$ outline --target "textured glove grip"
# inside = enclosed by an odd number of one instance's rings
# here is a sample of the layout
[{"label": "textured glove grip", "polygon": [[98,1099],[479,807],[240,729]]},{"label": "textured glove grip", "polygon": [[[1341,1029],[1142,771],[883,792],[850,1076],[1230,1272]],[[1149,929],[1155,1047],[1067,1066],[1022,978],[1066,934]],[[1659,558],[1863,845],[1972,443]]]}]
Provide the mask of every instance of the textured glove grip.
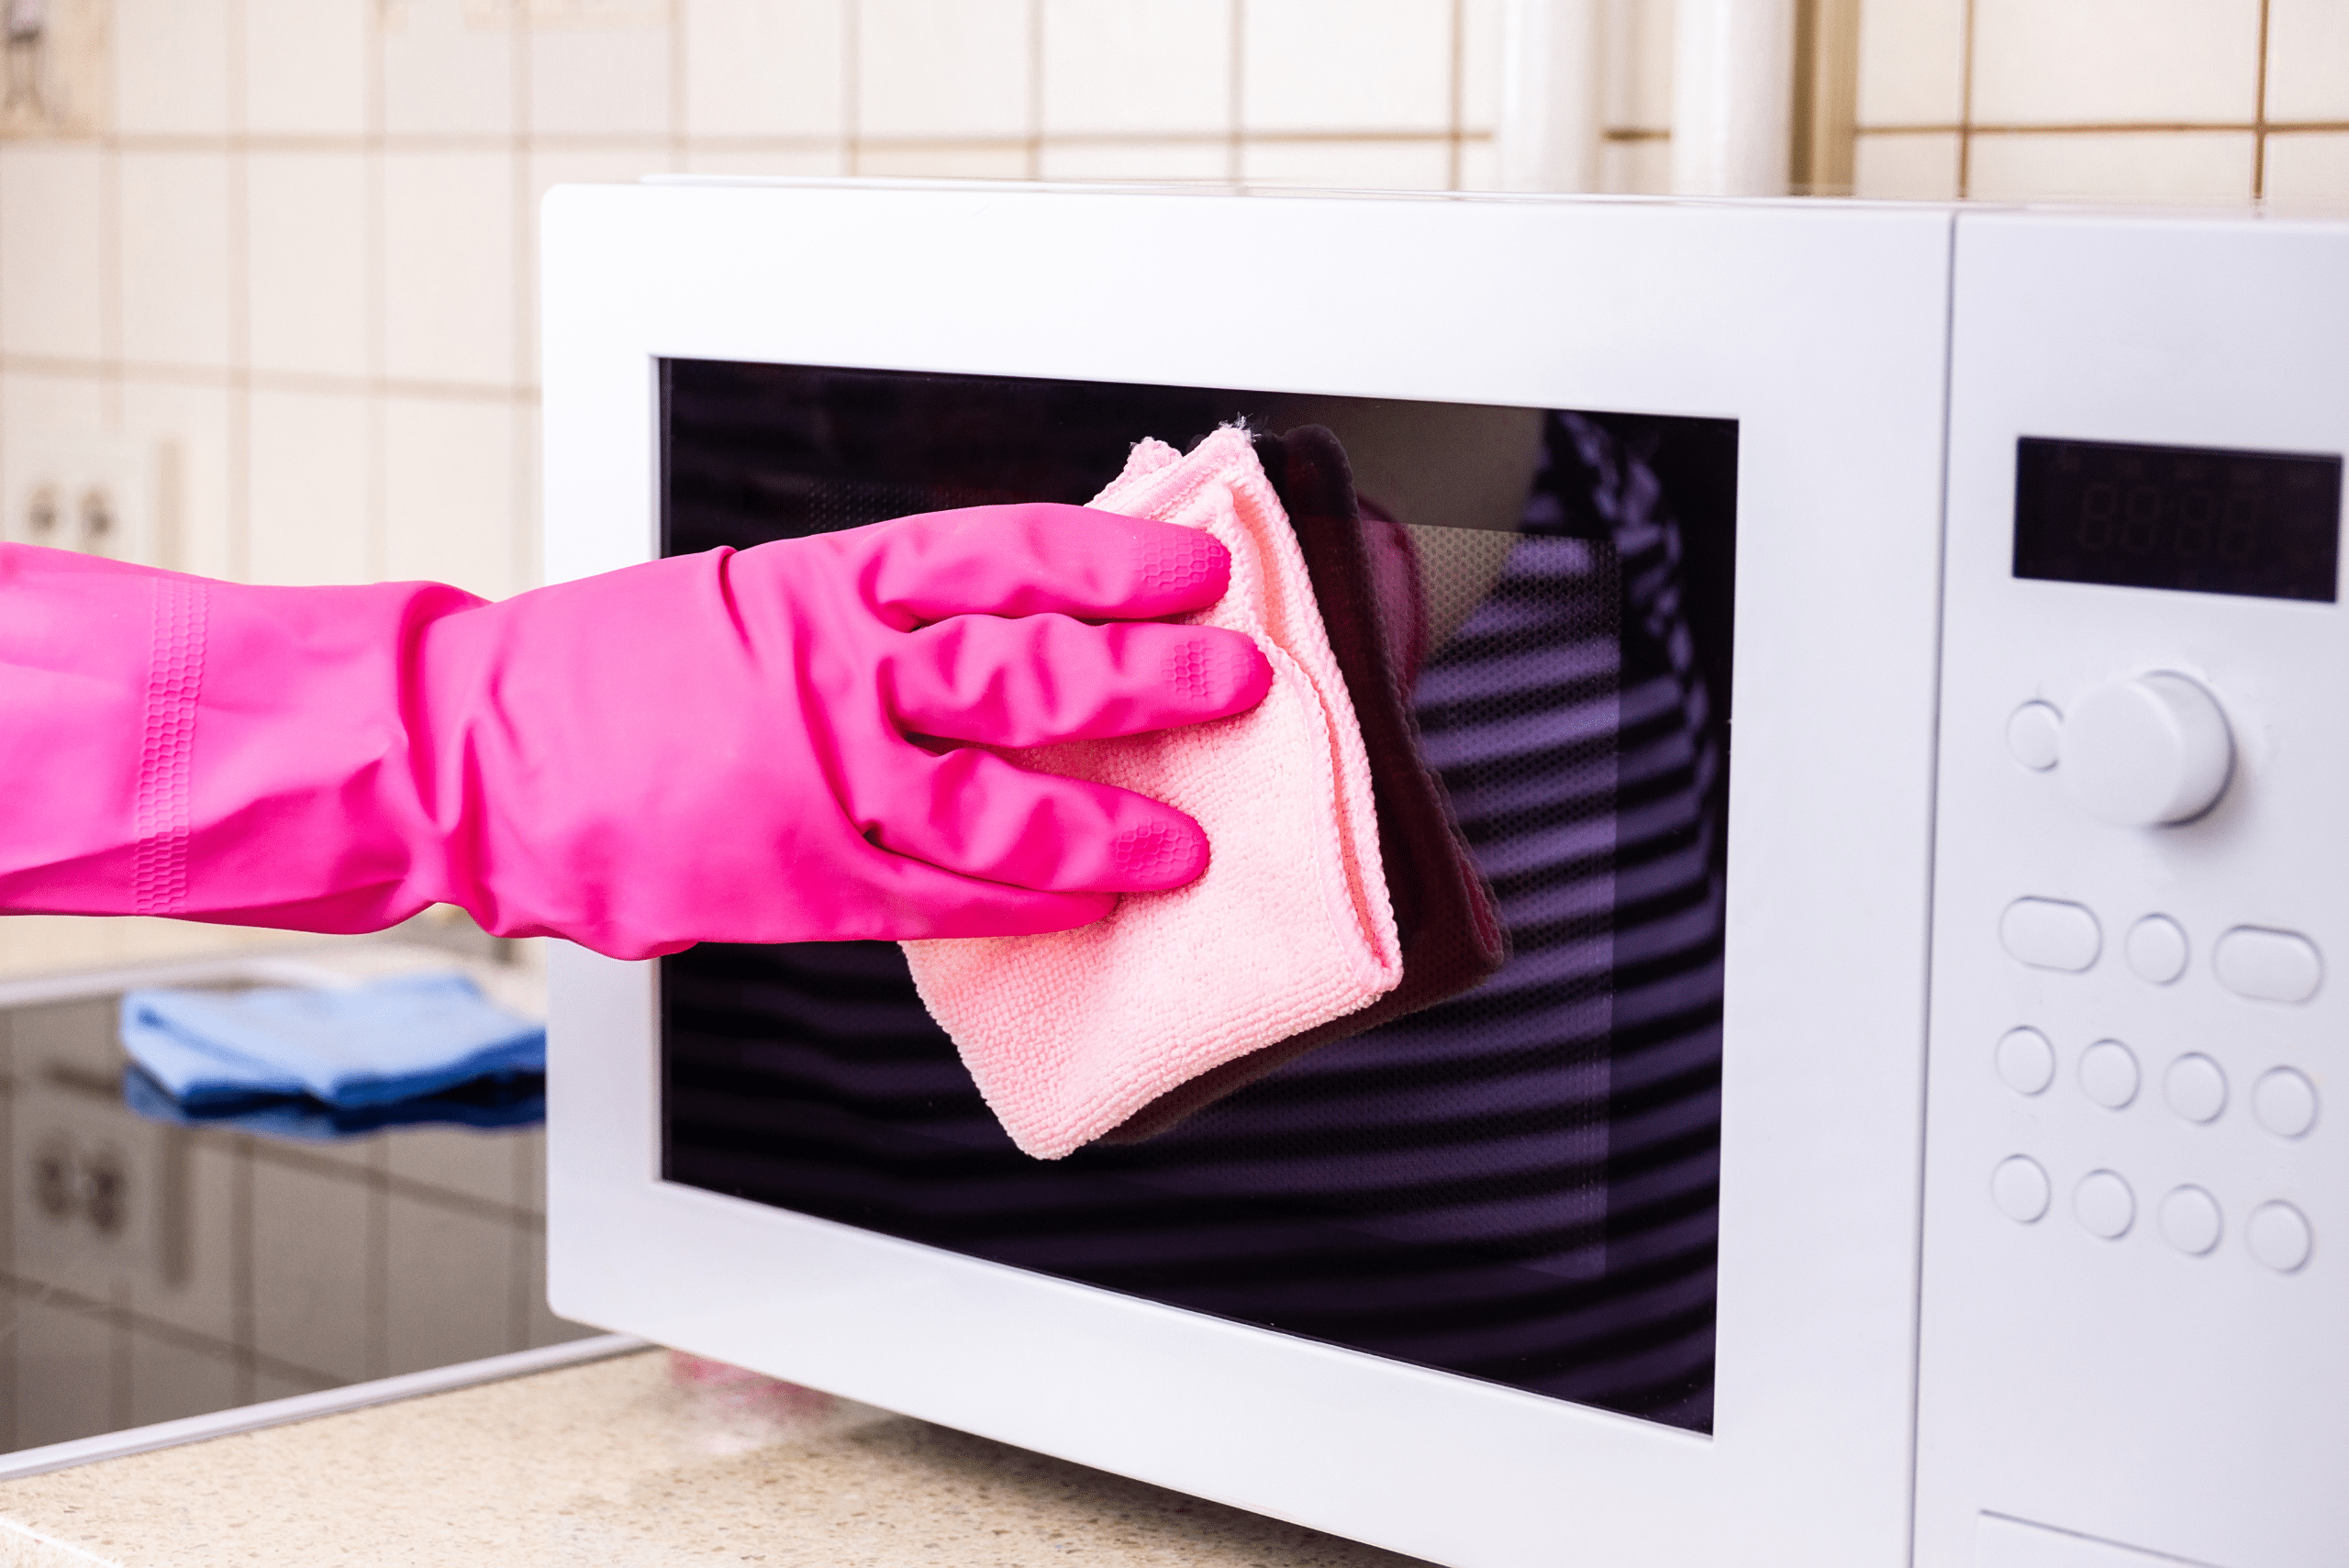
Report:
[{"label": "textured glove grip", "polygon": [[191,577],[159,577],[152,580],[151,650],[144,708],[144,731],[135,811],[134,907],[139,915],[171,916],[186,909],[192,817],[193,744],[204,670],[209,584]]}]

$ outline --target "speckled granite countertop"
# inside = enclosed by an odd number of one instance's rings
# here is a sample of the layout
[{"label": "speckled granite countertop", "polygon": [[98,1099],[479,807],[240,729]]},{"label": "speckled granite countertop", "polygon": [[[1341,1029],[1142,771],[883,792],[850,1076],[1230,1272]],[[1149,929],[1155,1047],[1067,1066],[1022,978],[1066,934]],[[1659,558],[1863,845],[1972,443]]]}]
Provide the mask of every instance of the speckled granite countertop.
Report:
[{"label": "speckled granite countertop", "polygon": [[645,1352],[0,1484],[0,1562],[35,1568],[215,1568],[229,1564],[497,1568],[514,1565],[769,1564],[771,1568],[891,1568],[899,1563],[1006,1568],[1063,1561],[1146,1568],[1412,1568],[1417,1561],[926,1424],[778,1385],[733,1388],[681,1385],[664,1351]]}]

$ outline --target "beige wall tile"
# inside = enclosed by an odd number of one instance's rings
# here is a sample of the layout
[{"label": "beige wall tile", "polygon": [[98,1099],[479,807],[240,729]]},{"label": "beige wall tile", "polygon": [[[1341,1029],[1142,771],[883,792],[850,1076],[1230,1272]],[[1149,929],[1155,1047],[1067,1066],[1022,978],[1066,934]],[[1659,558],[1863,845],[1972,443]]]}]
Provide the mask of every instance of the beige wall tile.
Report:
[{"label": "beige wall tile", "polygon": [[665,135],[670,128],[670,32],[666,24],[534,28],[529,39],[530,81],[529,99],[530,129],[537,134]]},{"label": "beige wall tile", "polygon": [[1044,0],[1042,11],[1042,122],[1047,134],[1224,132],[1231,121],[1231,56],[1234,0],[1123,0],[1108,6],[1095,0]]},{"label": "beige wall tile", "polygon": [[234,127],[229,94],[229,53],[236,38],[229,0],[115,0],[112,36],[115,68],[114,106],[116,128],[126,133],[221,134]]},{"label": "beige wall tile", "polygon": [[2349,0],[2269,0],[2268,72],[2266,86],[2266,118],[2271,122],[2281,120],[2349,121]]},{"label": "beige wall tile", "polygon": [[518,379],[516,343],[517,273],[514,167],[509,155],[492,152],[440,153],[393,151],[384,157],[383,257],[385,374],[397,378],[511,385]]},{"label": "beige wall tile", "polygon": [[1329,142],[1257,142],[1242,147],[1241,177],[1249,183],[1326,188],[1416,190],[1447,188],[1450,175],[1449,149],[1442,142],[1351,140]]},{"label": "beige wall tile", "polygon": [[520,1131],[507,1140],[515,1159],[518,1202],[521,1207],[542,1217],[545,1209],[545,1134],[542,1127]]},{"label": "beige wall tile", "polygon": [[1449,124],[1453,60],[1450,0],[1248,0],[1243,19],[1242,120],[1248,129],[1364,130],[1442,129]]},{"label": "beige wall tile", "polygon": [[519,1287],[524,1299],[526,1346],[531,1348],[581,1339],[605,1330],[557,1317],[548,1305],[545,1274],[545,1248],[541,1238],[526,1244],[521,1251],[527,1273]]},{"label": "beige wall tile", "polygon": [[1611,194],[1667,194],[1671,191],[1670,143],[1667,138],[1608,141],[1600,149],[1600,190]]},{"label": "beige wall tile", "polygon": [[368,179],[365,155],[356,152],[256,152],[247,154],[247,309],[250,361],[256,369],[361,377],[370,369]]},{"label": "beige wall tile", "polygon": [[380,0],[242,0],[244,128],[251,133],[355,134],[367,128],[369,99],[369,35]]},{"label": "beige wall tile", "polygon": [[318,1376],[297,1376],[282,1373],[266,1368],[256,1369],[252,1378],[252,1397],[256,1404],[323,1390],[351,1380]]},{"label": "beige wall tile", "polygon": [[1854,148],[1854,196],[1870,199],[1950,200],[1957,196],[1960,138],[1954,133],[1859,134]]},{"label": "beige wall tile", "polygon": [[233,569],[229,523],[228,462],[230,437],[229,394],[222,387],[131,379],[120,388],[124,430],[163,450],[164,503],[161,519],[164,534],[165,565],[214,577],[228,574]]},{"label": "beige wall tile", "polygon": [[[518,591],[543,584],[542,454],[540,440],[541,410],[535,401],[515,408],[514,583]],[[513,950],[518,955],[536,950],[537,939],[529,939]]]},{"label": "beige wall tile", "polygon": [[858,0],[856,132],[868,137],[1007,137],[1030,133],[1031,50],[1028,27],[1029,0]]},{"label": "beige wall tile", "polygon": [[391,1174],[459,1195],[510,1207],[521,1204],[515,1145],[521,1135],[509,1132],[484,1132],[452,1127],[432,1127],[401,1130],[385,1139],[387,1169]]},{"label": "beige wall tile", "polygon": [[2255,103],[2259,0],[1976,0],[1973,120],[1982,124],[2095,124],[2122,122],[2248,122]]},{"label": "beige wall tile", "polygon": [[1503,71],[1502,0],[1463,0],[1461,10],[1460,65],[1461,126],[1464,130],[1489,133],[1497,122]]},{"label": "beige wall tile", "polygon": [[11,353],[95,359],[106,350],[102,154],[89,147],[16,143],[0,146],[0,349]]},{"label": "beige wall tile", "polygon": [[1966,0],[1861,0],[1856,119],[1861,126],[1955,124],[1963,116]]},{"label": "beige wall tile", "polygon": [[254,1160],[251,1175],[254,1349],[260,1353],[334,1378],[356,1381],[374,1374],[370,1353],[370,1195],[363,1184]]},{"label": "beige wall tile", "polygon": [[692,136],[840,136],[845,132],[845,25],[850,0],[693,0],[685,10],[685,126]]},{"label": "beige wall tile", "polygon": [[1460,150],[1460,173],[1458,188],[1464,191],[1491,191],[1499,189],[1500,172],[1497,147],[1490,139],[1464,139]]},{"label": "beige wall tile", "polygon": [[5,1327],[15,1362],[16,1447],[31,1447],[93,1435],[116,1425],[108,1417],[113,1329],[102,1317],[21,1297],[0,1299],[0,1327]]},{"label": "beige wall tile", "polygon": [[1050,180],[1114,182],[1143,181],[1216,182],[1228,179],[1230,161],[1229,149],[1222,142],[1156,140],[1045,143],[1041,155],[1041,177]]},{"label": "beige wall tile", "polygon": [[162,1322],[225,1345],[232,1343],[237,1330],[234,1305],[234,1166],[237,1159],[224,1136],[190,1136],[181,1156],[165,1166],[176,1170],[184,1184],[178,1201],[184,1231],[180,1242],[187,1269],[184,1279],[166,1280],[161,1269],[134,1278],[128,1305],[144,1318]]},{"label": "beige wall tile", "polygon": [[1671,124],[1674,0],[1602,0],[1602,111],[1606,126],[1618,128],[1668,129]]},{"label": "beige wall tile", "polygon": [[468,20],[466,0],[403,0],[396,10],[387,10],[381,39],[384,126],[390,133],[466,133],[504,135],[515,128],[517,31],[509,26],[484,26]]},{"label": "beige wall tile", "polygon": [[940,143],[910,146],[867,146],[858,149],[851,172],[866,177],[960,179],[1027,179],[1030,173],[1028,150],[1020,146],[960,146]]},{"label": "beige wall tile", "polygon": [[139,1426],[227,1409],[238,1404],[236,1365],[228,1355],[197,1350],[134,1331],[130,1336],[131,1421]]},{"label": "beige wall tile", "polygon": [[1969,195],[1979,199],[2155,203],[2233,204],[2250,200],[2254,138],[2248,133],[2217,132],[2103,133],[1976,135],[1969,158]]},{"label": "beige wall tile", "polygon": [[133,152],[121,153],[117,172],[120,204],[121,352],[130,361],[225,367],[230,360],[229,159],[217,152]]},{"label": "beige wall tile", "polygon": [[2271,133],[2266,147],[2265,191],[2270,203],[2286,209],[2311,209],[2332,214],[2349,214],[2349,132]]},{"label": "beige wall tile", "polygon": [[372,479],[366,402],[355,395],[254,390],[249,397],[249,559],[252,581],[280,584],[354,583],[368,579],[367,499]]},{"label": "beige wall tile", "polygon": [[504,597],[516,590],[515,556],[516,509],[514,414],[509,405],[455,400],[391,397],[384,402],[386,573],[395,580],[421,579],[451,583],[489,598]]},{"label": "beige wall tile", "polygon": [[513,1231],[507,1224],[440,1208],[395,1193],[391,1198],[387,1239],[385,1340],[386,1373],[395,1374],[504,1353],[521,1347],[515,1342]]},{"label": "beige wall tile", "polygon": [[847,172],[847,154],[844,146],[763,150],[702,145],[689,146],[685,160],[685,171],[698,173],[779,178],[840,176]]}]

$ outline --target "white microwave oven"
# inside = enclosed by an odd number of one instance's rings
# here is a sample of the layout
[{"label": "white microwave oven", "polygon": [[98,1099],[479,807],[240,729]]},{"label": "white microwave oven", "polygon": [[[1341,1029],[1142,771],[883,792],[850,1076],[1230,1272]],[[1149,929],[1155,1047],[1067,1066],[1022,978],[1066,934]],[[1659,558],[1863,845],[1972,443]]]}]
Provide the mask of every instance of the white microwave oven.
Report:
[{"label": "white microwave oven", "polygon": [[690,181],[553,192],[544,209],[545,551],[551,579],[969,501],[1086,498],[1145,436],[1184,444],[1227,420],[1332,430],[1364,498],[1406,528],[1419,567],[1414,716],[1514,947],[1478,989],[1306,1056],[1153,1140],[1028,1162],[988,1122],[885,945],[706,948],[641,965],[562,949],[553,968],[550,1293],[562,1315],[1452,1565],[1801,1563],[1806,1568],[2313,1568],[2349,1558],[2349,1166],[2331,1071],[2349,1041],[2349,632],[2339,600],[2342,455],[2349,450],[2349,225],[2185,216],[1803,203],[1194,194],[981,185]]}]

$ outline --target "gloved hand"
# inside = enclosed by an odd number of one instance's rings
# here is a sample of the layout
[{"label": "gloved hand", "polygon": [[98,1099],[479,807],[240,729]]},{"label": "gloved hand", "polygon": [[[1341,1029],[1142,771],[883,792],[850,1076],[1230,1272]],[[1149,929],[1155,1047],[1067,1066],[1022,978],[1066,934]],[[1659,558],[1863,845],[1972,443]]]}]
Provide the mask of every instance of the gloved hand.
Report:
[{"label": "gloved hand", "polygon": [[13,912],[136,913],[342,933],[381,929],[439,901],[462,906],[495,934],[564,936],[617,957],[645,957],[709,940],[748,941],[993,935],[1070,929],[1106,915],[1119,892],[1175,888],[1198,875],[1209,852],[1197,824],[1173,808],[1116,788],[1029,773],[966,741],[1010,747],[1138,732],[1234,715],[1262,699],[1271,671],[1244,635],[1142,620],[1207,607],[1226,589],[1229,557],[1206,533],[1071,506],[1041,504],[927,514],[841,533],[662,561],[488,603],[441,584],[284,589],[228,584],[19,545],[0,549],[0,908]]}]

